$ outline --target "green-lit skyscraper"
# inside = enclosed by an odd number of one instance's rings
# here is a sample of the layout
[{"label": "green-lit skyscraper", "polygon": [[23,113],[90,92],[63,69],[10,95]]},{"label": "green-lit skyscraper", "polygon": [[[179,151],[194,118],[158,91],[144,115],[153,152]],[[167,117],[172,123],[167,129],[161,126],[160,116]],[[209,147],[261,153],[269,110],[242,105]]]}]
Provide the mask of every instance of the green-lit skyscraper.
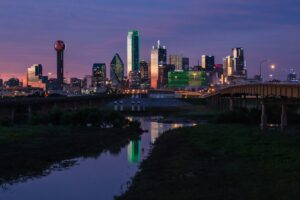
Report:
[{"label": "green-lit skyscraper", "polygon": [[117,86],[120,85],[124,77],[124,64],[119,54],[117,52],[111,62],[110,71],[110,77],[113,86]]},{"label": "green-lit skyscraper", "polygon": [[140,69],[140,35],[138,31],[137,30],[133,30],[128,32],[127,43],[127,67],[126,76],[129,77],[129,73],[132,71],[139,71]]}]

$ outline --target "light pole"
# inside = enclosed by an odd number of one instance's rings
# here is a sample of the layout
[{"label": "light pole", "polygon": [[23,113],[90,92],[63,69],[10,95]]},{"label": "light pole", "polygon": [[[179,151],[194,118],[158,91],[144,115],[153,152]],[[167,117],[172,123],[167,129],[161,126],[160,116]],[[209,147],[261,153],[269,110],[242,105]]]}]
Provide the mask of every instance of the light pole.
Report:
[{"label": "light pole", "polygon": [[272,77],[275,81],[275,75],[273,75],[274,74],[276,73],[274,72],[276,68],[276,67],[273,63],[270,67],[271,71],[272,71]]}]

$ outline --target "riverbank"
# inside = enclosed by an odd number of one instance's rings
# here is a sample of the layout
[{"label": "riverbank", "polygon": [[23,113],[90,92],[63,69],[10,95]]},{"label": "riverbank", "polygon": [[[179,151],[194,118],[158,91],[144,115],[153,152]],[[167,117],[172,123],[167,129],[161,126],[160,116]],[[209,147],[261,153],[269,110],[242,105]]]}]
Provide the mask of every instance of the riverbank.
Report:
[{"label": "riverbank", "polygon": [[141,164],[141,169],[133,179],[132,184],[126,193],[116,199],[120,200],[149,199],[170,199],[174,200],[209,199],[267,199],[298,199],[300,194],[299,188],[300,184],[299,180],[300,176],[300,135],[298,135],[299,129],[290,130],[284,133],[278,132],[268,132],[262,133],[257,126],[241,125],[223,125],[211,124],[188,128],[183,128],[167,132],[158,139],[151,154],[148,159]]},{"label": "riverbank", "polygon": [[20,126],[6,127],[0,127],[0,185],[6,183],[12,182],[45,175],[54,169],[50,167],[55,165],[55,168],[64,168],[74,164],[77,162],[67,161],[79,157],[97,157],[104,151],[108,151],[113,154],[118,154],[122,147],[126,146],[130,140],[138,138],[141,133],[141,130],[137,128],[117,128],[103,129],[95,127],[63,126],[49,126],[39,125],[37,126],[24,125]]}]

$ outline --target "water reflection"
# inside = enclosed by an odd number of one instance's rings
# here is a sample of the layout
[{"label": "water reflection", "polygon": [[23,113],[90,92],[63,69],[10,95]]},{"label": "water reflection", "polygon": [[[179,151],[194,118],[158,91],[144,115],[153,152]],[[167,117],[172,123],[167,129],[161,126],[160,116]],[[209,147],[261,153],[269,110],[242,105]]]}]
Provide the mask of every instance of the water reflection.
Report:
[{"label": "water reflection", "polygon": [[128,161],[133,164],[139,163],[141,160],[141,140],[132,140],[128,146]]},{"label": "water reflection", "polygon": [[127,188],[130,179],[134,176],[138,169],[138,164],[149,155],[152,145],[159,136],[164,132],[168,130],[185,126],[192,126],[193,124],[170,123],[170,124],[159,123],[158,118],[131,118],[137,120],[138,119],[141,123],[143,130],[148,130],[138,139],[131,140],[127,146],[123,146],[123,148],[111,147],[109,151],[103,152],[99,157],[94,157],[76,158],[77,164],[65,170],[53,171],[47,176],[38,178],[22,183],[15,183],[9,187],[9,190],[0,190],[0,200],[25,200],[23,199],[38,200],[42,199],[45,200],[66,200],[64,199],[80,200],[84,199],[95,200],[103,199],[108,200],[113,199],[114,196],[119,194]]}]

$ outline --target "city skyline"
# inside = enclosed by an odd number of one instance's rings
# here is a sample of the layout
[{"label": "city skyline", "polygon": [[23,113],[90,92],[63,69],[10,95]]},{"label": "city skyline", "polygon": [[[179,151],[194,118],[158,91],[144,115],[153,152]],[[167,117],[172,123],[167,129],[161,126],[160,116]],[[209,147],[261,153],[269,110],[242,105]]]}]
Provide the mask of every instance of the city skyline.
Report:
[{"label": "city skyline", "polygon": [[[71,4],[66,1],[37,2],[31,4],[18,0],[13,2],[5,0],[0,3],[3,8],[0,24],[4,27],[0,35],[0,73],[2,78],[6,79],[5,75],[20,77],[22,74],[24,79],[26,75],[26,69],[34,63],[43,63],[45,74],[51,71],[55,78],[56,67],[55,54],[53,50],[53,41],[60,39],[64,40],[68,45],[65,56],[65,71],[66,77],[82,77],[89,72],[93,63],[98,62],[109,63],[115,53],[119,53],[126,64],[126,35],[129,29],[138,29],[141,33],[141,59],[149,61],[152,44],[159,39],[167,46],[170,54],[182,54],[190,58],[191,65],[195,65],[203,54],[216,56],[216,63],[222,63],[222,59],[231,53],[231,48],[242,46],[246,51],[245,55],[250,77],[258,73],[260,60],[267,59],[276,64],[279,70],[287,70],[292,67],[299,71],[298,45],[300,29],[297,19],[299,15],[299,3],[294,0],[283,2],[275,0],[271,6],[266,2],[253,1],[249,2],[231,0],[226,2],[221,0],[205,1],[200,2],[191,0],[186,3],[167,0],[163,2],[155,0],[150,4],[136,1],[126,2],[119,1],[109,2],[92,2],[87,5],[82,1],[77,1]],[[126,17],[112,15],[110,11],[122,11],[126,12]],[[282,8],[286,3],[290,3],[295,6]],[[266,76],[267,67],[262,70]],[[105,16],[108,21],[101,19]],[[56,6],[58,2],[60,6]],[[61,21],[65,23],[57,23]]]}]

